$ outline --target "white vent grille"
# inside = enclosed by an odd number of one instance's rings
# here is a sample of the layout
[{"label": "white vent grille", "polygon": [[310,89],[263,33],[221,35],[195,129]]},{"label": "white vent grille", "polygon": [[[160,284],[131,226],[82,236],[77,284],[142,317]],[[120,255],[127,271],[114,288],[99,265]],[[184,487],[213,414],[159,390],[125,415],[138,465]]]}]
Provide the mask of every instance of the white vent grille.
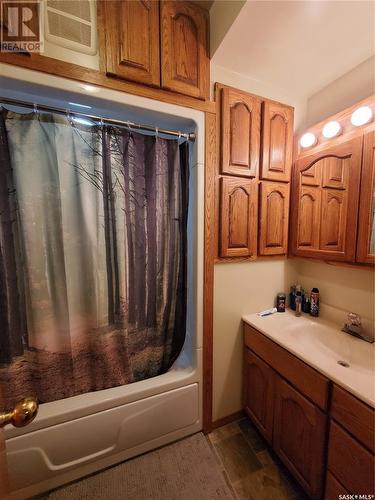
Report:
[{"label": "white vent grille", "polygon": [[96,6],[94,0],[45,0],[45,37],[47,41],[59,46],[65,47],[80,53],[92,55],[96,54],[97,50]]}]

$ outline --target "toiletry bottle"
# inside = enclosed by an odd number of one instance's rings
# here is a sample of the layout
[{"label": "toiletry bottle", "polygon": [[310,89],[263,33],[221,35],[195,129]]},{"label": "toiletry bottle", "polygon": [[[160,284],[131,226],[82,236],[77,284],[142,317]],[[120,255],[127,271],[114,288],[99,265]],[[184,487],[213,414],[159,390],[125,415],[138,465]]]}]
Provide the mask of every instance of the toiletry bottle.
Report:
[{"label": "toiletry bottle", "polygon": [[277,312],[285,312],[286,304],[286,295],[283,293],[278,293],[277,295],[276,302]]},{"label": "toiletry bottle", "polygon": [[310,313],[310,299],[307,293],[306,293],[303,298],[302,307],[302,311],[305,313]]},{"label": "toiletry bottle", "polygon": [[310,301],[310,315],[315,317],[319,316],[319,301],[320,297],[318,288],[313,288],[311,292]]},{"label": "toiletry bottle", "polygon": [[295,285],[292,285],[290,288],[289,300],[290,308],[293,310],[295,310],[295,293],[296,289]]},{"label": "toiletry bottle", "polygon": [[297,291],[296,293],[295,302],[295,315],[297,316],[301,316],[302,306],[302,298],[301,291]]}]

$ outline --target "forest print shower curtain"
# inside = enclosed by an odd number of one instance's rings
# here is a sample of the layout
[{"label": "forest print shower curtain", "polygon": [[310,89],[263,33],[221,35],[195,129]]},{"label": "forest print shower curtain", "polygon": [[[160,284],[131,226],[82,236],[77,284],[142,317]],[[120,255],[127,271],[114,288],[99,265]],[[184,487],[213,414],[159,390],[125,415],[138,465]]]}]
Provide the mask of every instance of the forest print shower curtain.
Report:
[{"label": "forest print shower curtain", "polygon": [[173,140],[145,135],[121,128],[105,126],[82,126],[61,115],[35,113],[19,114],[3,110],[0,115],[0,407],[8,407],[24,395],[34,395],[43,403],[87,392],[134,382],[163,373],[170,368],[183,346],[186,326],[188,174],[188,145]]}]

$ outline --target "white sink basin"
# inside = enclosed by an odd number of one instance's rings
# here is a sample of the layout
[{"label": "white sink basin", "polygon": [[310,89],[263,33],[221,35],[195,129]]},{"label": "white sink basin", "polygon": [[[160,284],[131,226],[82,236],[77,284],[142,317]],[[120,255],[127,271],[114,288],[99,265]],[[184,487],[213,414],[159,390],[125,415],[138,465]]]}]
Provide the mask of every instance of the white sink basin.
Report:
[{"label": "white sink basin", "polygon": [[260,317],[256,314],[244,315],[243,320],[312,366],[332,380],[375,408],[375,352],[374,345],[340,331],[340,327],[321,319],[305,315],[298,317],[290,310],[283,313],[277,313],[264,317]]}]

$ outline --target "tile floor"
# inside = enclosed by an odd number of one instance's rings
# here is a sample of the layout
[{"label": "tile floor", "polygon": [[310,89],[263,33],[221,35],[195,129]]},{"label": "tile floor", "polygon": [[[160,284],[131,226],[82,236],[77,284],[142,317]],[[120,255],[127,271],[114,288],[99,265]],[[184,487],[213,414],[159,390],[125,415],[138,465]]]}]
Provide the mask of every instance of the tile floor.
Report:
[{"label": "tile floor", "polygon": [[252,424],[249,419],[245,418],[217,429],[208,435],[208,439],[212,446],[235,497],[239,500],[308,500],[301,489],[278,459]]}]

